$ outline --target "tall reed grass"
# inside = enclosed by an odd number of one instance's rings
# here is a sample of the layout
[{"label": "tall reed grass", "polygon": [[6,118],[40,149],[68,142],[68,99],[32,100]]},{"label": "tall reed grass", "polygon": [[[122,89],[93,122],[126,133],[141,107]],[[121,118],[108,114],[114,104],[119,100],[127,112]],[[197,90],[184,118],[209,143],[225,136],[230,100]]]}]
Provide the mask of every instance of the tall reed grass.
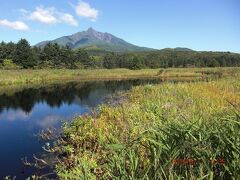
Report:
[{"label": "tall reed grass", "polygon": [[62,136],[56,141],[53,149],[57,156],[58,162],[55,170],[59,179],[147,179],[225,179],[240,179],[240,76],[236,76],[209,82],[202,82],[180,83],[174,84],[168,83],[164,83],[160,85],[148,85],[136,87],[124,94],[118,94],[125,100],[114,107],[113,104],[99,106],[99,112],[90,116],[78,117],[70,124],[64,124]]}]

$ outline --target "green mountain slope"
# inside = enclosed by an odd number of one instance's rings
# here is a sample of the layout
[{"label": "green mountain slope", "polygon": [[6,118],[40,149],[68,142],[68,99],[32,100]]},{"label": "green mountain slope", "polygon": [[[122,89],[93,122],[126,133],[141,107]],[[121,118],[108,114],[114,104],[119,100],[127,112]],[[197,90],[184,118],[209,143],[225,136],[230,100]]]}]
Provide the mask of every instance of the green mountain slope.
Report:
[{"label": "green mountain slope", "polygon": [[93,29],[94,28],[90,28],[86,31],[78,32],[78,33],[68,36],[64,36],[54,40],[50,41],[45,41],[41,42],[34,46],[40,47],[44,47],[47,43],[56,43],[63,46],[67,45],[71,48],[73,49],[82,48],[90,48],[103,50],[108,51],[117,52],[121,52],[142,51],[150,51],[154,50],[154,49],[142,47],[137,46],[127,42],[113,35],[112,34],[99,32]]}]

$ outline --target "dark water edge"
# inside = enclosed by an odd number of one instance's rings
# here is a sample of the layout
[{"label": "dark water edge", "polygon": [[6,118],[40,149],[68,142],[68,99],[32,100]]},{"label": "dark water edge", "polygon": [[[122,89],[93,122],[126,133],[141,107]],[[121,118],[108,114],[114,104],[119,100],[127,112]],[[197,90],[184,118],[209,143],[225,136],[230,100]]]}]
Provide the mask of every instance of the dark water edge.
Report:
[{"label": "dark water edge", "polygon": [[[76,116],[85,114],[90,112],[100,104],[106,102],[106,97],[115,94],[116,92],[128,90],[133,86],[149,84],[159,84],[164,81],[161,79],[134,79],[136,80],[102,81],[80,82],[57,83],[43,86],[32,87],[14,90],[14,89],[2,91],[0,94],[0,142],[1,146],[0,151],[0,180],[7,176],[15,176],[19,179],[25,179],[35,172],[35,169],[29,168],[24,168],[21,158],[27,157],[30,162],[34,154],[37,155],[43,152],[42,147],[45,143],[38,141],[38,137],[34,136],[42,130],[49,128],[59,128],[63,121],[71,121]],[[194,81],[197,79],[176,79],[174,80],[167,80],[173,83],[176,83],[184,81]]]}]

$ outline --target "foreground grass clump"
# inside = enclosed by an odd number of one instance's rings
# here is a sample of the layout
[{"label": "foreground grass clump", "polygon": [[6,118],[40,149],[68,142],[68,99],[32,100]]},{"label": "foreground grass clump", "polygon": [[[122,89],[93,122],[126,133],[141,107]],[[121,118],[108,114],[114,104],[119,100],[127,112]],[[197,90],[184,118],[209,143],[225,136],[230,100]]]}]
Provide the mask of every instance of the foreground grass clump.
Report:
[{"label": "foreground grass clump", "polygon": [[234,78],[227,78],[213,82],[202,82],[173,84],[167,83],[153,86],[149,85],[136,87],[126,94],[122,95],[124,101],[118,104],[104,105],[100,107],[99,112],[95,115],[76,118],[71,125],[65,125],[63,128],[63,136],[56,142],[55,151],[58,155],[58,162],[56,166],[57,176],[62,179],[102,179],[214,179],[230,178],[235,179],[240,179],[240,114],[239,110],[240,100],[240,79],[236,77]]}]

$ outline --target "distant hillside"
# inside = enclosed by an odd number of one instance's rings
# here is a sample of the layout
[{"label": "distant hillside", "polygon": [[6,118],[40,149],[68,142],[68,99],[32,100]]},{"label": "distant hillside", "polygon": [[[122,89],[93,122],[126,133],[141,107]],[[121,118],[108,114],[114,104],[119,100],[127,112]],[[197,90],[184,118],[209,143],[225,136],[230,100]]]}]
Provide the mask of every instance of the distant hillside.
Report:
[{"label": "distant hillside", "polygon": [[187,48],[181,47],[177,47],[173,49],[176,51],[194,51],[194,50]]},{"label": "distant hillside", "polygon": [[168,51],[166,50],[178,51],[189,52],[193,52],[194,50],[188,48],[182,47],[178,47],[174,48],[165,48],[160,50],[163,51]]},{"label": "distant hillside", "polygon": [[44,41],[37,44],[35,46],[39,47],[43,47],[48,43],[56,43],[62,46],[68,45],[70,48],[74,49],[81,48],[85,48],[89,50],[101,50],[115,52],[130,52],[137,51],[150,51],[154,50],[154,49],[142,47],[137,46],[127,42],[113,35],[112,34],[99,32],[93,29],[94,28],[90,28],[86,31],[78,32],[78,33],[68,36],[64,36],[51,41]]}]

